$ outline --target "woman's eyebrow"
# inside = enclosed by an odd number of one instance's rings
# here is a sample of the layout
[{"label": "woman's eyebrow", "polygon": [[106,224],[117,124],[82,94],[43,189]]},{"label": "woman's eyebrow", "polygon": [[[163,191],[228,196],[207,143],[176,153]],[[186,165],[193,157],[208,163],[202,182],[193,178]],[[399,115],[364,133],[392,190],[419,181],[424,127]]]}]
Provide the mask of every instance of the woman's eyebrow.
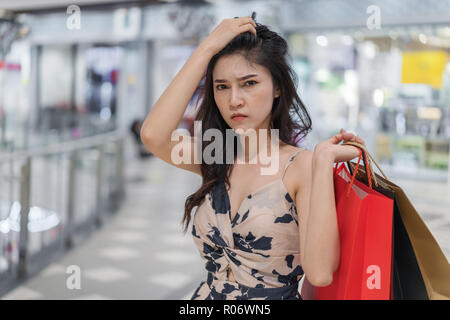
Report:
[{"label": "woman's eyebrow", "polygon": [[[251,74],[238,78],[238,80],[245,80],[252,77],[257,76],[257,74]],[[222,83],[227,82],[227,80],[219,79],[217,79],[213,82],[218,83]]]}]

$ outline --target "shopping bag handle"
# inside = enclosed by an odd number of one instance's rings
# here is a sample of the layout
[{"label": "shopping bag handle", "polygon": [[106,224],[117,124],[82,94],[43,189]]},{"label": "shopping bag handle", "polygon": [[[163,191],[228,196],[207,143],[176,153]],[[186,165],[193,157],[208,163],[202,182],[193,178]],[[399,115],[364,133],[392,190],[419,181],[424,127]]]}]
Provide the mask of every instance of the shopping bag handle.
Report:
[{"label": "shopping bag handle", "polygon": [[[372,184],[371,182],[373,179],[375,186],[377,186],[377,188],[379,184],[375,174],[372,167],[371,162],[373,162],[376,166],[385,179],[388,180],[388,179],[376,161],[368,151],[364,145],[354,141],[347,141],[342,143],[344,145],[352,145],[358,148],[362,151],[364,163],[365,165],[367,178],[368,178],[369,185],[370,189]],[[347,163],[349,167],[349,170],[351,170],[350,162],[348,161]],[[357,172],[358,168],[357,166],[354,171]],[[360,159],[358,159],[358,164],[359,166]]]},{"label": "shopping bag handle", "polygon": [[[368,169],[369,170],[365,170],[366,176],[368,183],[369,188],[372,189],[372,178],[374,181],[376,186],[377,186],[377,182],[376,177],[373,176],[373,172],[367,159],[366,154],[364,149],[359,146],[353,145],[359,150],[360,154],[357,162],[355,166],[355,170],[353,171],[350,161],[347,161],[348,170],[352,176],[351,184],[353,184],[353,182],[358,171],[358,169],[360,164],[361,156],[366,169],[367,167]],[[352,145],[354,144],[342,143],[348,145]]]},{"label": "shopping bag handle", "polygon": [[[351,173],[351,170],[349,161],[347,161],[347,164],[349,167],[350,172],[352,175],[350,183],[348,185],[346,192],[346,197],[348,197],[351,189],[352,187],[357,174],[361,159],[363,157],[364,161],[363,159],[364,163],[366,160],[364,153],[362,149],[358,148],[359,154],[358,161],[357,161],[355,169],[353,173]],[[373,188],[371,186],[371,180],[369,175],[369,188]]]},{"label": "shopping bag handle", "polygon": [[[356,164],[355,171],[352,173],[350,174],[352,175],[349,183],[348,184],[346,192],[346,197],[348,197],[350,193],[350,191],[352,187],[357,174],[360,163],[360,161],[363,156],[363,150],[359,148],[357,148],[359,152],[359,155],[358,160]],[[336,166],[334,168],[333,173],[334,177],[336,177],[341,169],[338,169],[338,166],[336,162]],[[350,172],[351,172],[351,168],[348,160],[347,163],[349,167]],[[370,183],[370,187],[371,189],[371,185]]]}]

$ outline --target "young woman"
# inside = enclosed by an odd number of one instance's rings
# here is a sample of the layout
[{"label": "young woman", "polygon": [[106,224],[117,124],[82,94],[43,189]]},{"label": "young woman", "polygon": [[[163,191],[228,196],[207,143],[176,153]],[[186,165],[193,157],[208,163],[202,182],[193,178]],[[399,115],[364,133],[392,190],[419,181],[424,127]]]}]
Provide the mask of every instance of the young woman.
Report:
[{"label": "young woman", "polygon": [[[141,132],[143,142],[154,155],[175,166],[199,174],[204,181],[197,192],[187,198],[183,222],[186,230],[191,219],[191,210],[198,205],[193,218],[192,235],[201,255],[206,261],[207,275],[193,295],[191,299],[301,299],[297,284],[304,274],[313,286],[325,286],[331,283],[333,273],[339,265],[339,243],[333,185],[333,163],[351,160],[360,154],[355,147],[339,145],[340,141],[355,140],[364,144],[361,139],[343,130],[338,134],[317,144],[313,151],[296,147],[298,141],[311,130],[311,121],[307,111],[296,92],[295,75],[287,63],[288,46],[284,39],[250,17],[224,19],[200,44],[153,107],[145,120]],[[223,155],[231,149],[236,161],[238,153],[245,163],[234,162],[196,163],[194,157],[196,141],[194,137],[180,141],[171,141],[172,132],[176,130],[189,101],[201,79],[207,67],[203,99],[195,119],[202,123],[202,132],[211,129],[219,130],[224,138]],[[263,150],[270,156],[275,155],[278,165],[273,174],[261,174],[261,169],[268,166],[259,160]],[[181,143],[184,150],[190,150],[190,161],[180,163],[172,158],[173,148]],[[242,131],[254,129],[258,138],[256,148],[251,149],[246,142],[247,137]],[[235,131],[241,142],[240,147],[230,146],[226,133],[226,129]],[[204,151],[210,142],[203,141],[200,147]],[[267,132],[267,140],[259,139]],[[278,129],[278,134],[272,134],[272,129]]]}]

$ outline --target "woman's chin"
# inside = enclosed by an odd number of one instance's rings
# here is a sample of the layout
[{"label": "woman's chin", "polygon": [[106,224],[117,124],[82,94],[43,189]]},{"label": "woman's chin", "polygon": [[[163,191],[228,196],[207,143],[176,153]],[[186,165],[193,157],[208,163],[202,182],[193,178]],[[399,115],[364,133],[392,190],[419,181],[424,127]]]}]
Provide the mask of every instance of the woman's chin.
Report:
[{"label": "woman's chin", "polygon": [[239,135],[244,135],[247,131],[247,134],[251,132],[253,128],[246,125],[235,125],[237,126],[233,126],[232,129],[235,133]]}]

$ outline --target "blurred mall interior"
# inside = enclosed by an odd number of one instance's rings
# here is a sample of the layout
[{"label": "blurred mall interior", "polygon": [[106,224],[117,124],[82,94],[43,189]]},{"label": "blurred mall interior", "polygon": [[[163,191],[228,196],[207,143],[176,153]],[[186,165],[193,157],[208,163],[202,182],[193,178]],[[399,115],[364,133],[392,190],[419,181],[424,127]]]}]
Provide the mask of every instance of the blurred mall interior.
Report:
[{"label": "blurred mall interior", "polygon": [[[153,105],[198,45],[222,19],[257,13],[256,21],[265,24],[288,40],[291,62],[298,77],[298,92],[312,117],[313,131],[298,145],[312,150],[315,144],[345,128],[360,135],[388,177],[403,188],[448,258],[450,254],[450,0],[359,0],[205,1],[19,0],[0,0],[0,299],[187,299],[207,272],[189,233],[183,235],[181,225],[185,199],[201,185],[200,178],[190,172],[177,169],[150,154],[140,142],[139,126]],[[191,128],[197,101],[194,94],[180,127]],[[81,288],[71,288],[68,279],[74,267],[82,271]]]}]

